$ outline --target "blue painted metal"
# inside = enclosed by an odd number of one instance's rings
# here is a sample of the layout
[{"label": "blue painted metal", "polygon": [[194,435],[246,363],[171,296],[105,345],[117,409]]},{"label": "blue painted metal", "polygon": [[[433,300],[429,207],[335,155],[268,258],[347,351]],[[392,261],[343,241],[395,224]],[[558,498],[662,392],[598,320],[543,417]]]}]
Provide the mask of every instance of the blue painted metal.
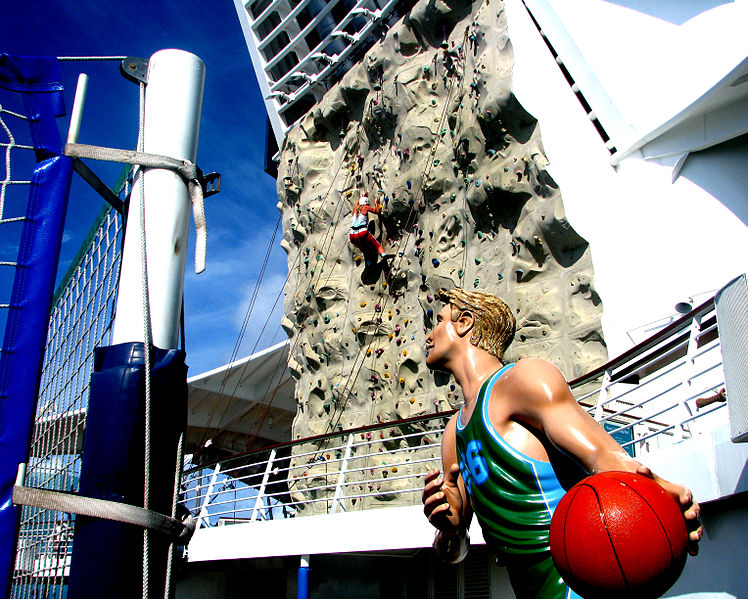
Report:
[{"label": "blue painted metal", "polygon": [[300,566],[298,570],[297,579],[297,599],[309,599],[309,576],[311,568],[307,566]]}]

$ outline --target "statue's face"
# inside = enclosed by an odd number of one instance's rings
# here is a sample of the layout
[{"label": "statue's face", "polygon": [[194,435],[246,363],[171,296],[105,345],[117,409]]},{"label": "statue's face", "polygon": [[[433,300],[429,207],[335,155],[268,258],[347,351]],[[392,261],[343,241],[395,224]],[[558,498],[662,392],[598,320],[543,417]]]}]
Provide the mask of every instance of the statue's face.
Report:
[{"label": "statue's face", "polygon": [[459,339],[454,323],[451,319],[451,309],[449,305],[445,305],[436,316],[436,325],[426,338],[426,343],[428,352],[426,363],[429,368],[439,370],[448,369],[448,364]]}]

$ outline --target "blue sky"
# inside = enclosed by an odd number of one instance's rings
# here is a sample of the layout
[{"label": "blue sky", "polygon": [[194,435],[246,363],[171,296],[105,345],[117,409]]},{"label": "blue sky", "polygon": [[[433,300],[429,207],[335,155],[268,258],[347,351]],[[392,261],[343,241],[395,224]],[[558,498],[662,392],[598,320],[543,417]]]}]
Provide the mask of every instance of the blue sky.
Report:
[{"label": "blue sky", "polygon": [[[146,1],[14,0],[0,19],[0,51],[20,55],[57,56],[150,56],[160,49],[177,48],[195,53],[207,66],[197,163],[206,172],[216,171],[222,173],[222,192],[206,200],[208,235],[208,270],[197,277],[193,271],[194,230],[191,234],[185,285],[186,336],[190,376],[220,366],[231,357],[277,217],[275,181],[263,171],[265,128],[265,111],[240,25],[232,0],[156,0]],[[135,149],[138,123],[138,88],[120,75],[118,62],[62,62],[67,110],[71,109],[78,74],[85,71],[91,78],[79,139],[80,143]],[[242,357],[286,338],[279,327],[282,307],[282,297],[261,339],[257,337],[286,278],[286,261],[277,236],[251,321],[236,357]],[[72,188],[62,252],[63,273],[104,202],[76,176]],[[122,167],[89,160],[88,164],[105,182],[113,184]],[[67,118],[59,124],[66,130]]]}]

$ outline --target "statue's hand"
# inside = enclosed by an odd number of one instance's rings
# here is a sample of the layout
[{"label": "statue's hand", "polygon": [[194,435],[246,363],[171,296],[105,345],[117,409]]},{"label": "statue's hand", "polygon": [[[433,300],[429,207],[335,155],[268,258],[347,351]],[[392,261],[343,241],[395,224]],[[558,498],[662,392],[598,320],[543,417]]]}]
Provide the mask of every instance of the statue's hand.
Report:
[{"label": "statue's hand", "polygon": [[433,470],[426,475],[422,499],[424,506],[424,513],[432,524],[439,530],[446,533],[454,533],[459,531],[462,523],[463,500],[457,482],[459,475],[459,468],[458,464],[453,464],[445,474],[443,478],[438,470]]}]

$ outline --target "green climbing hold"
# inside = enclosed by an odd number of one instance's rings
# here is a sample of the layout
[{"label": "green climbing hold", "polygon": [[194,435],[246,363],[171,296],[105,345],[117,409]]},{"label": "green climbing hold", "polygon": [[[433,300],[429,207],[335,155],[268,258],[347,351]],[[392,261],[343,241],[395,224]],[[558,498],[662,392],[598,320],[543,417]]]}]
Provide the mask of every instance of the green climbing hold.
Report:
[{"label": "green climbing hold", "polygon": [[482,260],[481,258],[475,258],[475,264],[477,265],[481,264]]}]

